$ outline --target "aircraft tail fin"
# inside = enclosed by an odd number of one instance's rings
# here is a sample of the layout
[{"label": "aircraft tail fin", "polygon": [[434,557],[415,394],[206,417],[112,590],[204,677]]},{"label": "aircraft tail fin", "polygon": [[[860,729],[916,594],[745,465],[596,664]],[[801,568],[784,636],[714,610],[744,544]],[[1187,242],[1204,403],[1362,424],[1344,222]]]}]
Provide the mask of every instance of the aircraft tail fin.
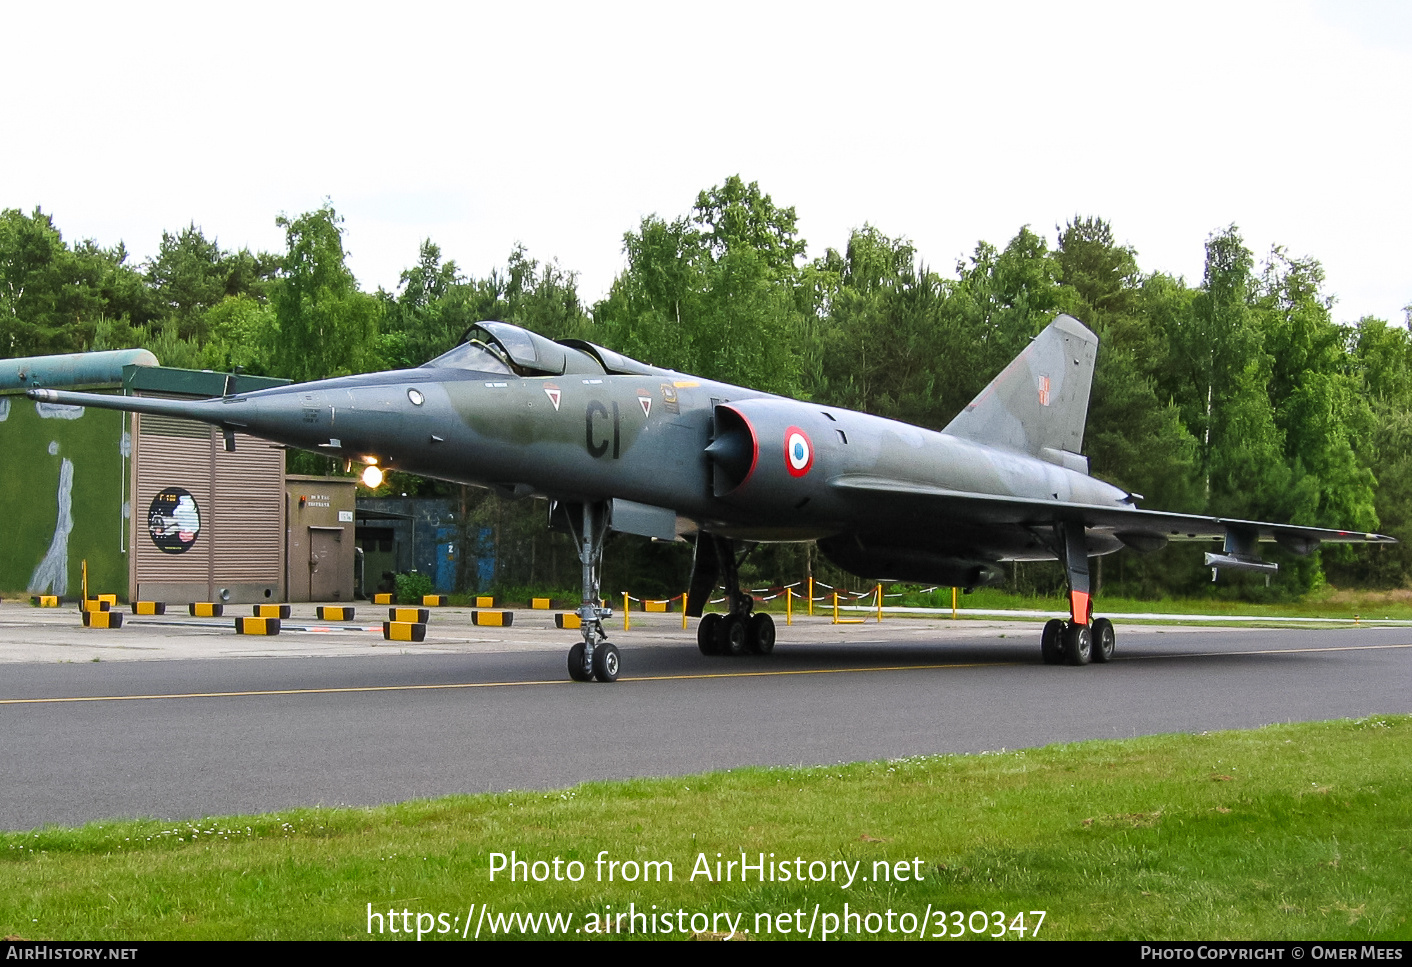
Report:
[{"label": "aircraft tail fin", "polygon": [[1075,318],[1061,314],[1045,329],[946,427],[944,432],[985,445],[1009,448],[1087,473],[1087,461],[1081,454],[1098,337]]}]

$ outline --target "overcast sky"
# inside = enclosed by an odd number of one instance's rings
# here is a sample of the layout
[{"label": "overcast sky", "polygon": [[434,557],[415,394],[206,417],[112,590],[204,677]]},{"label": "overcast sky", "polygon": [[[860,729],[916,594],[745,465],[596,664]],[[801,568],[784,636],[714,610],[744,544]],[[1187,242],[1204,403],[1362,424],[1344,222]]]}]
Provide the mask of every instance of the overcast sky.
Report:
[{"label": "overcast sky", "polygon": [[502,265],[515,242],[577,274],[585,302],[597,301],[623,266],[622,236],[651,213],[671,219],[688,212],[698,192],[738,173],[796,212],[812,258],[866,223],[913,242],[925,263],[947,272],[982,239],[1002,247],[1025,224],[1054,240],[1056,225],[1077,214],[1106,217],[1146,271],[1163,270],[1200,283],[1206,237],[1234,222],[1259,261],[1275,243],[1323,262],[1339,322],[1370,314],[1400,323],[1412,292],[1412,4],[1339,2],[1091,3],[712,3],[3,4],[0,15],[0,208],[45,209],[69,240],[124,241],[137,262],[156,253],[162,232],[194,222],[227,248],[284,249],[275,216],[312,210],[327,196],[344,217],[349,261],[363,289],[393,288],[427,236],[473,276]]}]

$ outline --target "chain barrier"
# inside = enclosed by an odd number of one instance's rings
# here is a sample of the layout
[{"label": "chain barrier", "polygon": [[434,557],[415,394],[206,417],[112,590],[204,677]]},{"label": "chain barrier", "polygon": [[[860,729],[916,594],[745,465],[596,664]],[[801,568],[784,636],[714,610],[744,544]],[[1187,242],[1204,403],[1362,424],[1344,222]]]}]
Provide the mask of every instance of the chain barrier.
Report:
[{"label": "chain barrier", "polygon": [[[876,620],[880,622],[883,617],[883,600],[915,593],[930,593],[939,589],[933,586],[919,592],[903,591],[886,593],[880,583],[867,590],[855,591],[836,587],[821,581],[807,579],[780,586],[770,586],[745,590],[756,603],[765,604],[785,598],[786,624],[792,624],[794,602],[796,598],[806,605],[808,615],[813,616],[815,604],[832,604],[832,619],[834,624],[861,623],[866,618],[845,618],[840,615],[840,609],[858,610],[859,602],[870,601],[876,604]],[[650,611],[665,612],[680,601],[683,628],[687,627],[686,603],[687,593],[683,593],[665,599],[638,597],[622,590],[624,630],[629,630],[632,605],[636,603],[643,614]],[[708,598],[708,605],[729,605],[729,594],[714,598]],[[821,589],[828,593],[816,594],[809,593]],[[807,584],[809,591],[796,591]]]}]

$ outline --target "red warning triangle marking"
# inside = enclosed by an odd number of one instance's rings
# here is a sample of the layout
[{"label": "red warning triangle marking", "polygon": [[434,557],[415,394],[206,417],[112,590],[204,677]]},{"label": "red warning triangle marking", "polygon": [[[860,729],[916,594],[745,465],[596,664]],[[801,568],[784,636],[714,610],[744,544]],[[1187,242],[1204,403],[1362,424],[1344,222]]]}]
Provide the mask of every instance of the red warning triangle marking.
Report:
[{"label": "red warning triangle marking", "polygon": [[561,399],[561,391],[558,387],[546,386],[545,391],[556,412],[559,410]]},{"label": "red warning triangle marking", "polygon": [[639,396],[638,399],[644,412],[645,417],[650,416],[650,410],[652,402],[651,397]]}]

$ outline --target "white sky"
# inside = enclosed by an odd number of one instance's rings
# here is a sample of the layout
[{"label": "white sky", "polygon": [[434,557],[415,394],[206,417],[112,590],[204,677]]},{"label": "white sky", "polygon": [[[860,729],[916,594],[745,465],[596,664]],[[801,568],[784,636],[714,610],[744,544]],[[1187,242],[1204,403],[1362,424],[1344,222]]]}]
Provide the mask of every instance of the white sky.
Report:
[{"label": "white sky", "polygon": [[672,219],[689,211],[697,192],[738,173],[796,212],[812,258],[866,222],[912,240],[924,262],[946,273],[982,239],[1002,247],[1025,223],[1054,241],[1055,225],[1077,214],[1106,217],[1143,267],[1200,279],[1207,235],[1234,222],[1259,262],[1274,243],[1323,261],[1339,322],[1369,314],[1400,322],[1412,293],[1412,4],[1339,2],[1035,3],[712,3],[3,4],[0,8],[0,208],[45,209],[69,240],[125,241],[136,262],[155,254],[162,234],[195,222],[227,248],[284,249],[275,216],[312,210],[327,196],[344,217],[350,264],[364,289],[393,288],[427,236],[474,276],[503,264],[515,241],[579,274],[581,296],[591,306],[623,266],[621,237],[650,213]]}]

